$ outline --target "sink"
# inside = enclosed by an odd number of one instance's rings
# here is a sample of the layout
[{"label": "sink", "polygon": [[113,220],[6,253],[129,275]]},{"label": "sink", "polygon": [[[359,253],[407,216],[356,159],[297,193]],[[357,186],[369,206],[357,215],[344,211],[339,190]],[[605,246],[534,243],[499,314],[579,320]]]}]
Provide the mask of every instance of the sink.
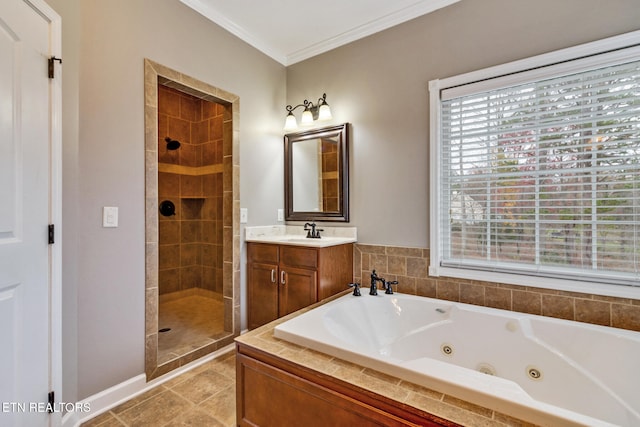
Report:
[{"label": "sink", "polygon": [[267,236],[248,239],[247,241],[284,244],[300,246],[319,247],[323,247],[336,245],[355,242],[356,238],[328,236],[328,237],[323,236],[320,238],[307,238],[303,236],[281,235],[275,236]]},{"label": "sink", "polygon": [[357,241],[355,228],[345,228],[338,230],[331,227],[324,227],[321,238],[306,238],[307,230],[304,230],[302,226],[261,226],[259,227],[249,227],[245,229],[247,242],[270,243],[286,245],[314,247],[319,248],[350,243],[354,243]]}]

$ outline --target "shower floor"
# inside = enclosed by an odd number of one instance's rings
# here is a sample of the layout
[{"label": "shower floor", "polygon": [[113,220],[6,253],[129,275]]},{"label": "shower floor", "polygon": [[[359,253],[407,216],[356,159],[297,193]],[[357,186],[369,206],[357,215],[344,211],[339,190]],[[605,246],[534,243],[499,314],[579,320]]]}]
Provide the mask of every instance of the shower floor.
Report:
[{"label": "shower floor", "polygon": [[170,331],[158,333],[158,365],[165,363],[230,334],[224,330],[224,307],[222,295],[217,293],[197,289],[199,290],[180,291],[160,296],[158,318],[159,331],[170,327]]}]

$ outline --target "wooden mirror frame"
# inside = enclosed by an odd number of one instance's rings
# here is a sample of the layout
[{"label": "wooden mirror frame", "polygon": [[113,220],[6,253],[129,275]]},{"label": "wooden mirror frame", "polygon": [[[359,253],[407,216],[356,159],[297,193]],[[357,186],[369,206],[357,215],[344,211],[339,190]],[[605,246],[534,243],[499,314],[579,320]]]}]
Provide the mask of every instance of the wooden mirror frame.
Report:
[{"label": "wooden mirror frame", "polygon": [[[285,197],[285,221],[306,221],[310,220],[319,221],[349,222],[349,123],[344,124],[325,127],[301,132],[291,133],[284,136],[285,181],[284,185]],[[318,138],[329,138],[337,137],[338,149],[338,156],[339,188],[340,192],[337,211],[326,212],[316,211],[294,211],[293,188],[293,166],[292,143]]]}]

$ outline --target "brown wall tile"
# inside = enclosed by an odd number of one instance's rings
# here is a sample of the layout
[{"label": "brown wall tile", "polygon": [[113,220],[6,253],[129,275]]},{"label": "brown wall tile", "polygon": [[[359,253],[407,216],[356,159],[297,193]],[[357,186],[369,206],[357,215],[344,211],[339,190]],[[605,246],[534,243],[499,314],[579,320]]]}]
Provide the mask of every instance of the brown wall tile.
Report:
[{"label": "brown wall tile", "polygon": [[199,121],[201,116],[200,107],[200,101],[193,97],[186,95],[180,95],[180,118],[192,122]]},{"label": "brown wall tile", "polygon": [[415,295],[417,294],[417,288],[416,281],[420,280],[412,277],[404,276],[399,276],[393,279],[399,281],[398,285],[392,285],[394,290],[401,293]]},{"label": "brown wall tile", "polygon": [[387,260],[387,256],[383,254],[370,254],[370,265],[372,270],[376,270],[376,272],[380,274],[384,274],[388,273]]},{"label": "brown wall tile", "polygon": [[460,302],[471,304],[480,305],[485,305],[485,288],[482,286],[465,283],[460,285]]},{"label": "brown wall tile", "polygon": [[407,259],[407,275],[414,277],[419,277],[424,278],[428,277],[428,260],[424,258],[417,258],[411,257]]},{"label": "brown wall tile", "polygon": [[202,197],[202,177],[200,176],[180,175],[180,193],[181,197]]},{"label": "brown wall tile", "polygon": [[170,245],[159,245],[159,268],[160,270],[172,268],[176,268],[180,266],[180,245],[176,244]]},{"label": "brown wall tile", "polygon": [[180,196],[180,176],[176,174],[159,172],[158,175],[158,193],[160,197]]},{"label": "brown wall tile", "polygon": [[521,290],[512,290],[512,309],[515,311],[532,314],[538,315],[542,315],[542,301],[541,294],[533,292],[529,292]]},{"label": "brown wall tile", "polygon": [[487,307],[497,308],[498,309],[511,310],[511,290],[503,288],[497,287],[489,287],[485,289],[485,303]]},{"label": "brown wall tile", "polygon": [[179,117],[180,112],[179,101],[180,95],[176,92],[165,87],[161,85],[158,88],[158,113],[175,117]]},{"label": "brown wall tile", "polygon": [[453,282],[442,281],[438,280],[436,287],[436,292],[437,298],[445,300],[454,301],[458,302],[460,299],[460,288],[457,283]]},{"label": "brown wall tile", "polygon": [[[191,125],[189,121],[174,117],[168,117],[168,125],[167,136],[173,139],[177,140],[183,144],[187,144],[191,143]],[[183,150],[182,145],[178,150]]]},{"label": "brown wall tile", "polygon": [[611,303],[589,299],[575,298],[575,320],[583,322],[608,326],[612,324],[611,319]]},{"label": "brown wall tile", "polygon": [[612,326],[614,327],[633,330],[640,331],[640,307],[636,305],[612,304]]},{"label": "brown wall tile", "polygon": [[542,314],[546,316],[565,319],[569,320],[573,320],[575,316],[574,305],[574,299],[570,297],[557,295],[542,295]]},{"label": "brown wall tile", "polygon": [[437,281],[433,279],[416,278],[416,295],[432,298],[436,298],[437,294]]},{"label": "brown wall tile", "polygon": [[180,240],[180,223],[177,221],[159,221],[159,242],[161,245],[168,244],[179,244]]},{"label": "brown wall tile", "polygon": [[401,275],[406,275],[407,273],[406,262],[407,258],[398,256],[388,256],[387,259],[388,273],[392,274]]},{"label": "brown wall tile", "polygon": [[[442,277],[432,278],[428,277],[429,249],[360,244],[355,244],[354,249],[354,276],[366,285],[368,284],[372,268],[389,280],[397,278],[400,282],[396,289],[400,292],[461,302],[520,312],[579,321],[640,331],[640,300],[593,295],[548,289]],[[406,268],[406,274],[401,274],[404,257]]]}]

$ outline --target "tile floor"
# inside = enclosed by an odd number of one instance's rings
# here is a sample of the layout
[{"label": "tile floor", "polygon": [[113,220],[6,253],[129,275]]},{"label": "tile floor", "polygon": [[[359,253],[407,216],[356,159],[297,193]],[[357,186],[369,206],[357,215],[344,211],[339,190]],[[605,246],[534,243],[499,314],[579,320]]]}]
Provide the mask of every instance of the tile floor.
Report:
[{"label": "tile floor", "polygon": [[82,427],[144,427],[178,427],[183,426],[206,427],[220,427],[235,426],[235,350],[206,363],[164,383],[114,408],[83,424]]},{"label": "tile floor", "polygon": [[224,306],[221,295],[212,293],[192,294],[181,292],[174,292],[165,302],[162,295],[159,305],[158,324],[159,329],[170,328],[170,331],[159,333],[158,338],[158,365],[163,364],[230,334],[224,331]]}]

